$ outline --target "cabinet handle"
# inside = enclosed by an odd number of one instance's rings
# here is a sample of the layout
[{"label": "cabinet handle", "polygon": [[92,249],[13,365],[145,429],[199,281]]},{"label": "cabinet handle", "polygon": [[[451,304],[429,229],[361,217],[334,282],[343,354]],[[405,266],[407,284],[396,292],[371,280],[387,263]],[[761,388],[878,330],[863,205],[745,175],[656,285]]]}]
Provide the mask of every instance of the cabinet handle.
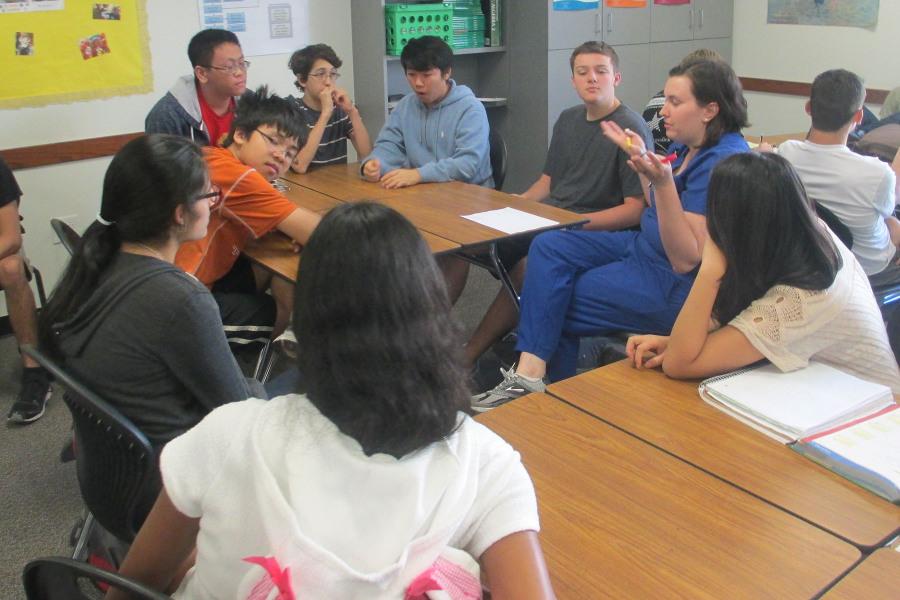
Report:
[{"label": "cabinet handle", "polygon": [[702,29],[703,28],[704,16],[704,9],[699,9],[698,25],[698,29]]},{"label": "cabinet handle", "polygon": [[602,17],[602,12],[598,11],[595,15],[595,33],[602,33],[603,30],[602,25],[603,18]]},{"label": "cabinet handle", "polygon": [[689,30],[693,30],[693,13],[694,11],[692,7],[690,10],[689,8],[689,22],[688,26]]},{"label": "cabinet handle", "polygon": [[606,29],[607,33],[612,33],[613,29],[612,27],[613,25],[613,13],[610,11],[607,15],[607,25]]}]

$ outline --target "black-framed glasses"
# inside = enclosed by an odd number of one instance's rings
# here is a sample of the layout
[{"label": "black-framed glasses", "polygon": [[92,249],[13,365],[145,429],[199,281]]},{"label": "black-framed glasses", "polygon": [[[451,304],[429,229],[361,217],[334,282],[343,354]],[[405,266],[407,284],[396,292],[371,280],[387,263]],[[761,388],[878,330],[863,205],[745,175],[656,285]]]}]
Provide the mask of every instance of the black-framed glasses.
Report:
[{"label": "black-framed glasses", "polygon": [[210,211],[220,205],[223,199],[222,191],[218,186],[212,185],[210,191],[200,195],[195,198],[196,201],[204,200],[208,200]]},{"label": "black-framed glasses", "polygon": [[297,147],[284,140],[279,140],[257,128],[255,131],[261,135],[273,151],[280,151],[288,161],[293,161],[299,151]]},{"label": "black-framed glasses", "polygon": [[242,60],[231,65],[225,66],[199,65],[204,68],[226,72],[235,76],[247,71],[251,65],[250,61]]}]

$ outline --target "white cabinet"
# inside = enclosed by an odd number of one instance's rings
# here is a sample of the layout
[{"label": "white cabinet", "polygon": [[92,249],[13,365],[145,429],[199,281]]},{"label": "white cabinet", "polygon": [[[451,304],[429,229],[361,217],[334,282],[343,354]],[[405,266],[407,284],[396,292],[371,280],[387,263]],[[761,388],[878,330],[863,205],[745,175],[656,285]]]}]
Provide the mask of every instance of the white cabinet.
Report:
[{"label": "white cabinet", "polygon": [[647,7],[639,8],[609,8],[604,5],[602,23],[602,40],[613,46],[629,44],[644,44],[650,41],[650,22],[651,16],[649,3]]}]

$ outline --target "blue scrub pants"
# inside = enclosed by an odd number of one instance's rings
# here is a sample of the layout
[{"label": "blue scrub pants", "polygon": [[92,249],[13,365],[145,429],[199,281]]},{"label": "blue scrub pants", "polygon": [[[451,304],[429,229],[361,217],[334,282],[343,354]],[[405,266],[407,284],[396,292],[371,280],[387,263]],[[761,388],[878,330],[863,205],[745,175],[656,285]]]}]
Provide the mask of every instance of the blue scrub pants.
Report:
[{"label": "blue scrub pants", "polygon": [[680,275],[675,273],[668,262],[647,257],[636,247],[640,232],[600,232],[577,230],[561,230],[541,234],[534,240],[529,251],[526,275],[521,297],[521,314],[516,349],[534,354],[548,363],[548,376],[553,382],[575,375],[579,337],[623,331],[668,334],[692,285],[694,274]]}]

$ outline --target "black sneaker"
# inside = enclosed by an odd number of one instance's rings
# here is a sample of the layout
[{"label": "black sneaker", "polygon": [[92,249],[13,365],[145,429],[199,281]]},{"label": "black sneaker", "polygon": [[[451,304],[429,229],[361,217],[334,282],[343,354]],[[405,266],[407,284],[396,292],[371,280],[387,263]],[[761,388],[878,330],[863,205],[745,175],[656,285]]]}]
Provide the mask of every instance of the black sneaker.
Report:
[{"label": "black sneaker", "polygon": [[34,422],[44,414],[47,403],[51,395],[50,378],[42,368],[24,369],[22,379],[22,386],[17,398],[8,414],[8,422],[23,424]]}]

